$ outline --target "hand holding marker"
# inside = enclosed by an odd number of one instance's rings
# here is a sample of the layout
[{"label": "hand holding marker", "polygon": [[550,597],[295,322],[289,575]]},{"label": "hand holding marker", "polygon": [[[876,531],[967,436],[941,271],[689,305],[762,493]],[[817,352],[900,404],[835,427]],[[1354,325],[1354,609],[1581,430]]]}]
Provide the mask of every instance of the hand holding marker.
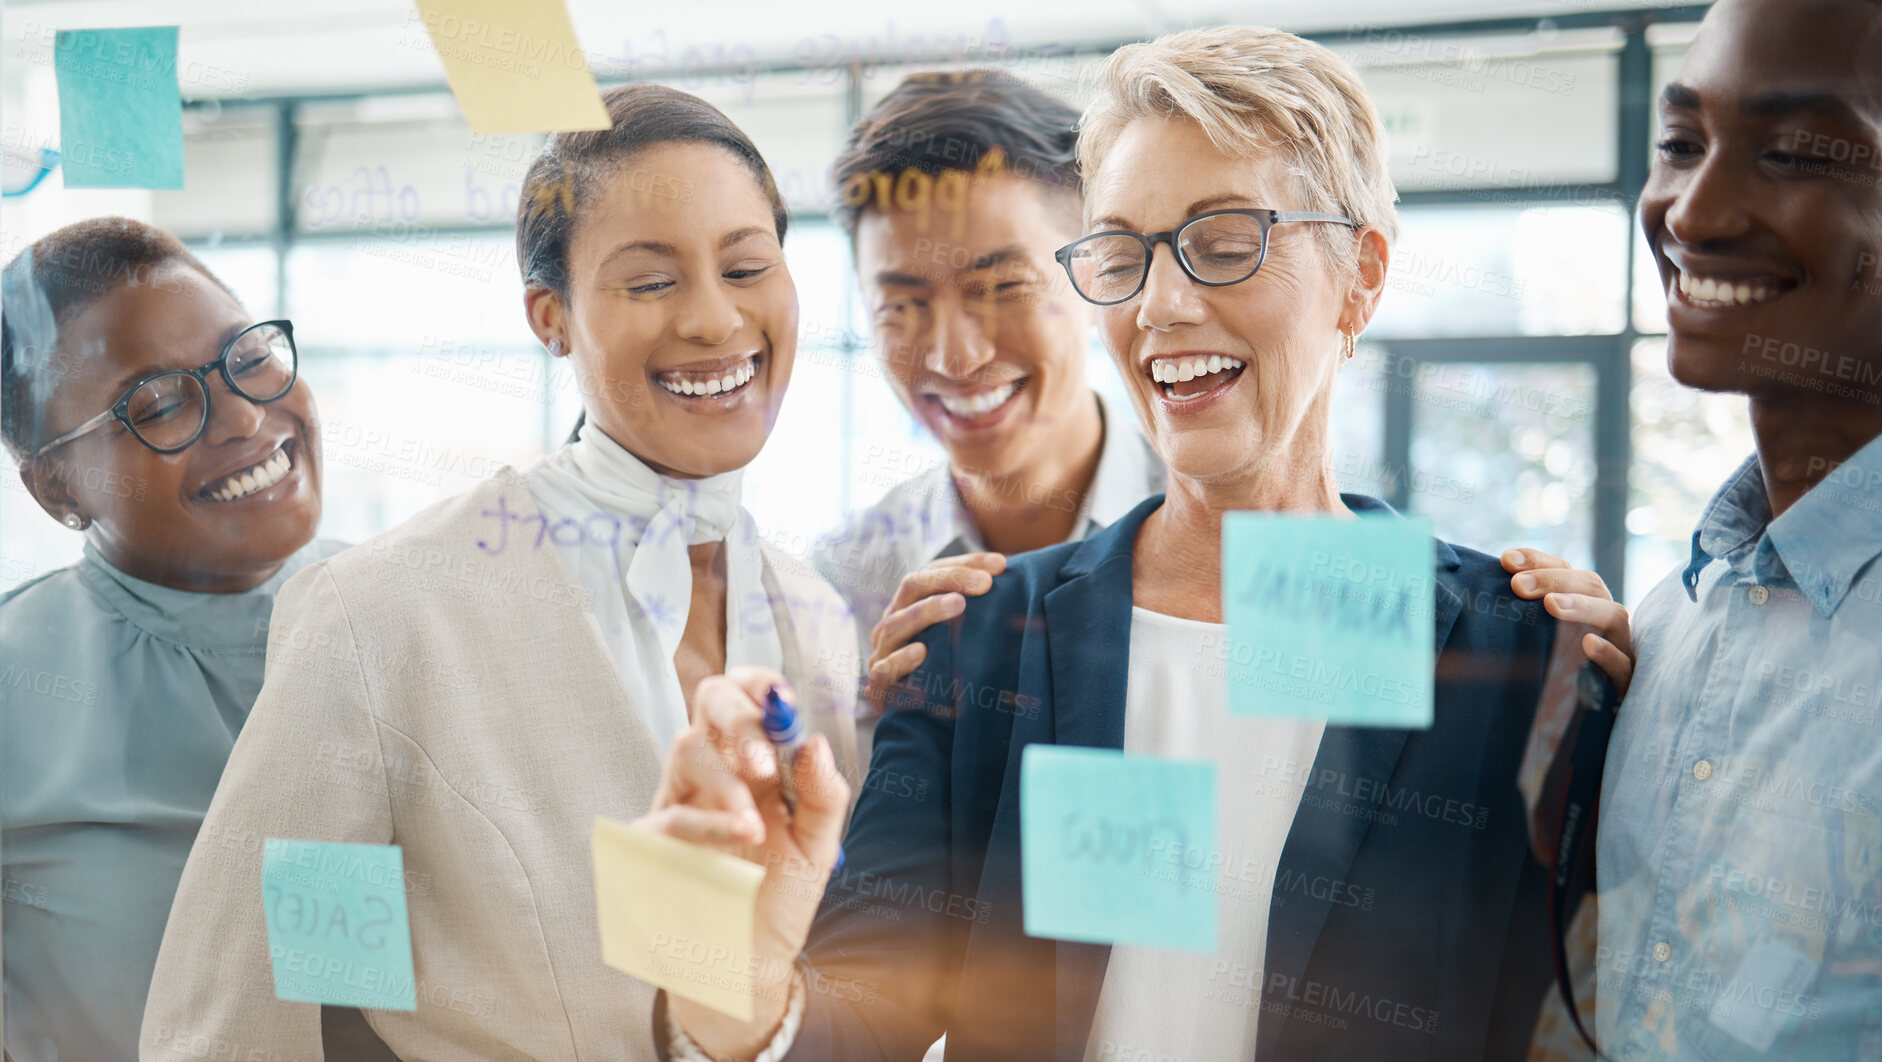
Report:
[{"label": "hand holding marker", "polygon": [[[786,806],[794,815],[796,810],[796,795],[794,789],[793,774],[796,755],[809,742],[808,733],[795,706],[783,697],[775,685],[767,690],[762,727],[776,749],[781,763],[780,776],[781,794]],[[841,870],[846,860],[840,844],[833,870]]]}]

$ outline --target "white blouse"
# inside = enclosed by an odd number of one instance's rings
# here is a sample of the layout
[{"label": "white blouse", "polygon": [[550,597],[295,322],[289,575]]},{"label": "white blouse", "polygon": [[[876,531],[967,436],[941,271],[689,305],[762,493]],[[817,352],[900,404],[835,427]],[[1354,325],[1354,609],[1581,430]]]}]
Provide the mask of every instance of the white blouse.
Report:
[{"label": "white blouse", "polygon": [[1276,870],[1324,730],[1324,722],[1230,716],[1224,664],[1209,647],[1226,645],[1227,626],[1183,619],[1133,607],[1130,635],[1124,746],[1126,754],[1215,761],[1218,765],[1218,818],[1222,859],[1218,873],[1218,947],[1212,954],[1123,945],[1112,948],[1085,1056],[1086,1060],[1136,1058],[1176,1059],[1191,1062],[1215,1059],[1245,1061],[1253,1056],[1259,1017],[1267,931]]},{"label": "white blouse", "polygon": [[782,651],[771,602],[765,589],[755,523],[740,503],[742,470],[693,481],[658,475],[591,421],[574,441],[527,470],[527,488],[543,514],[541,527],[532,519],[506,533],[554,544],[578,585],[589,593],[599,631],[627,691],[663,751],[688,727],[688,706],[674,663],[674,651],[685,628],[691,601],[691,565],[687,545],[726,541],[726,668],[749,665],[781,669]]}]

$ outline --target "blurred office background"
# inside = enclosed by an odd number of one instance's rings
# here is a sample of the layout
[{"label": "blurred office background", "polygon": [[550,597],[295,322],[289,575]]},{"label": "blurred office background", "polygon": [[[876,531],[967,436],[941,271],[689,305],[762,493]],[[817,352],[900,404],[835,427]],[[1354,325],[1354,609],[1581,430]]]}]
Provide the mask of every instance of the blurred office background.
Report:
[{"label": "blurred office background", "polygon": [[[1652,101],[1677,68],[1704,8],[1612,0],[1101,0],[1015,6],[987,0],[891,8],[849,0],[811,5],[692,0],[650,6],[568,0],[575,27],[600,82],[655,79],[709,98],[749,132],[772,164],[795,213],[787,249],[804,321],[793,382],[774,436],[746,477],[748,505],[774,543],[801,550],[846,509],[875,500],[890,482],[941,459],[876,373],[844,237],[828,217],[827,171],[851,121],[913,69],[999,66],[1082,105],[1087,72],[1116,45],[1191,26],[1252,19],[1312,36],[1347,56],[1363,73],[1389,129],[1404,226],[1383,308],[1342,377],[1336,469],[1344,483],[1433,518],[1441,536],[1490,551],[1530,544],[1596,567],[1631,602],[1686,553],[1692,526],[1710,491],[1752,447],[1741,399],[1691,394],[1666,376],[1662,293],[1631,213],[1656,133]],[[510,222],[538,136],[476,137],[459,116],[421,22],[400,0],[43,0],[6,3],[0,95],[5,162],[0,237],[5,259],[61,224],[109,212],[142,218],[180,234],[259,317],[291,317],[324,418],[327,536],[358,542],[507,464],[525,463],[561,442],[578,413],[581,395],[525,328]],[[185,104],[186,186],[178,192],[67,190],[41,149],[59,147],[52,45],[57,29],[179,23],[179,75]],[[76,558],[80,539],[38,511],[7,459],[0,482],[0,591]],[[1094,336],[1091,379],[1122,394]]]}]

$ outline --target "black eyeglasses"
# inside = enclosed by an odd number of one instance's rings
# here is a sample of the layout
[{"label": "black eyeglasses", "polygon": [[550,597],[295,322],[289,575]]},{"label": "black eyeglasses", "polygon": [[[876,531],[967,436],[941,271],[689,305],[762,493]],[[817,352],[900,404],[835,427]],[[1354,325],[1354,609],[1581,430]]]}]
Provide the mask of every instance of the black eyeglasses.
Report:
[{"label": "black eyeglasses", "polygon": [[86,434],[116,418],[141,442],[158,453],[175,453],[193,444],[205,430],[209,413],[208,375],[218,371],[232,392],[258,405],[283,398],[297,381],[297,353],[289,320],[274,320],[251,325],[228,342],[215,360],[194,370],[175,369],[159,372],[134,385],[110,408],[34,451],[36,457]]},{"label": "black eyeglasses", "polygon": [[1099,305],[1114,305],[1135,297],[1144,288],[1156,245],[1168,242],[1183,273],[1199,284],[1216,287],[1235,285],[1255,275],[1265,259],[1269,229],[1276,224],[1290,222],[1326,222],[1358,227],[1353,219],[1324,213],[1259,209],[1227,209],[1203,213],[1188,219],[1172,230],[1149,234],[1118,230],[1090,234],[1056,251],[1055,258],[1064,267],[1076,292],[1087,301]]}]

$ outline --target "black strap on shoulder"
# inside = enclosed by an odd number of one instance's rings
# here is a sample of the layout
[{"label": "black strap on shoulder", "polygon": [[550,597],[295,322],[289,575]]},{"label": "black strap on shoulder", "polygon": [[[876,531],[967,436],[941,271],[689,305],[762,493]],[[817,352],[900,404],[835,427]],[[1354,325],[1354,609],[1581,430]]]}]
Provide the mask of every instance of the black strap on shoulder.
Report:
[{"label": "black strap on shoulder", "polygon": [[1590,662],[1577,675],[1577,706],[1544,786],[1546,806],[1559,801],[1549,883],[1549,911],[1557,986],[1572,1023],[1600,1061],[1608,1062],[1581,1017],[1568,967],[1566,937],[1569,920],[1584,896],[1594,888],[1595,836],[1603,769],[1619,699],[1614,686],[1604,671]]}]

